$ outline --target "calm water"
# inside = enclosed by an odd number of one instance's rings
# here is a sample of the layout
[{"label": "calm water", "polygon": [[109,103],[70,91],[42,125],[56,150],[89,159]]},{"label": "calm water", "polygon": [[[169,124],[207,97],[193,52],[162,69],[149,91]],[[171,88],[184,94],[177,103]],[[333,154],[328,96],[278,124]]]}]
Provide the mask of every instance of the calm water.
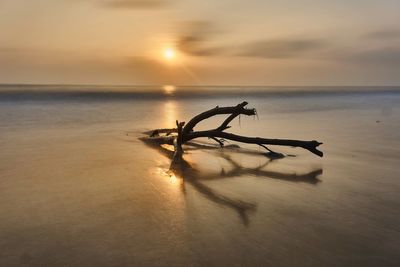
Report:
[{"label": "calm water", "polygon": [[[166,88],[161,94],[156,90],[150,94],[115,91],[105,87],[85,88],[84,92],[57,87],[58,94],[49,93],[49,88],[39,86],[34,89],[45,92],[32,93],[32,88],[3,86],[0,95],[0,265],[61,266],[119,266],[123,265],[158,266],[398,266],[400,262],[400,172],[398,168],[400,157],[400,94],[393,88],[374,93],[360,92],[361,88],[353,88],[352,93],[344,93],[336,88],[309,93],[316,88],[288,93],[262,93],[243,88],[212,95],[217,88],[208,88],[204,94],[181,93],[178,89]],[[163,152],[148,146],[138,139],[143,131],[161,127],[173,127],[176,119],[187,120],[195,114],[218,105],[235,105],[246,99],[258,111],[259,117],[242,118],[232,123],[232,132],[256,136],[317,140],[324,142],[321,148],[326,156],[322,159],[298,149],[275,147],[275,150],[297,155],[273,161],[259,154],[264,150],[253,146],[243,146],[255,153],[240,153],[236,150],[187,150],[185,158],[191,166],[183,178],[168,172],[170,160]],[[219,123],[217,119],[202,124],[200,128],[209,128]]]}]

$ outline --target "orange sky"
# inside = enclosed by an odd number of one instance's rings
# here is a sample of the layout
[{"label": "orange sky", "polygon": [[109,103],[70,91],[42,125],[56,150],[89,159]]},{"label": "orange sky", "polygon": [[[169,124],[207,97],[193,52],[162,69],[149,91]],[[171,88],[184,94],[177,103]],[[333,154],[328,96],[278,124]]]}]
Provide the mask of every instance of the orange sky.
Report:
[{"label": "orange sky", "polygon": [[[256,1],[223,0],[215,1],[171,0],[0,0],[0,83],[49,83],[128,84],[247,85],[400,85],[400,25],[398,21],[399,0],[374,0],[282,0]],[[168,60],[163,56],[167,48],[174,50],[175,58]]]}]

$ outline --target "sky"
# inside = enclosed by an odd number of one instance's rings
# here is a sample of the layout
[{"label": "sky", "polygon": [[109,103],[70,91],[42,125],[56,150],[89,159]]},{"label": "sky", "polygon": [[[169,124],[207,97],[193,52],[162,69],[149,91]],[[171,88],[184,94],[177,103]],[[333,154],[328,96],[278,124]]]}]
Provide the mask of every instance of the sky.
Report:
[{"label": "sky", "polygon": [[[162,84],[185,85],[352,85],[400,85],[400,0],[220,0],[216,1],[194,0],[0,0],[0,83],[71,84],[116,84],[149,85]],[[164,52],[169,49],[173,51],[173,58],[166,57]]]}]

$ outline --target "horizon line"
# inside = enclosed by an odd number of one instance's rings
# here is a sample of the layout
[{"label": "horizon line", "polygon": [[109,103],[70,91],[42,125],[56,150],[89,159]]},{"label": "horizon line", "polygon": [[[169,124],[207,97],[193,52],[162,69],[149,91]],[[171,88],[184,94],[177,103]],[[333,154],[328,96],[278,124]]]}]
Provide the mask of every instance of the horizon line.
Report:
[{"label": "horizon line", "polygon": [[105,86],[126,87],[161,87],[165,86],[186,87],[226,87],[224,88],[233,87],[253,87],[251,88],[260,87],[318,87],[400,87],[400,84],[396,85],[377,85],[379,84],[371,85],[245,85],[241,84],[235,85],[217,85],[209,84],[199,85],[177,84],[108,84],[86,83],[1,83],[0,81],[0,86],[44,86],[102,86],[107,87]]}]

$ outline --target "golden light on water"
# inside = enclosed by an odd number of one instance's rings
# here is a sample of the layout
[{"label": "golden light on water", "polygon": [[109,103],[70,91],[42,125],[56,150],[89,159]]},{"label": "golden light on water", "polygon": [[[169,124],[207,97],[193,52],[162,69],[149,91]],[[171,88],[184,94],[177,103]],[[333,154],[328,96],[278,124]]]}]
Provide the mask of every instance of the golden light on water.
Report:
[{"label": "golden light on water", "polygon": [[182,179],[176,176],[173,172],[169,170],[164,168],[159,167],[157,168],[156,168],[154,173],[158,175],[163,178],[167,178],[169,183],[173,185],[181,185],[183,181],[182,180]]},{"label": "golden light on water", "polygon": [[165,127],[169,128],[173,128],[176,127],[176,120],[178,119],[177,114],[177,106],[175,101],[169,101],[164,104],[164,123]]},{"label": "golden light on water", "polygon": [[167,85],[163,86],[164,93],[169,95],[173,94],[176,90],[176,87],[172,85]]},{"label": "golden light on water", "polygon": [[169,182],[172,184],[176,185],[181,183],[181,179],[178,179],[174,173],[172,172],[167,173],[169,174]]}]

